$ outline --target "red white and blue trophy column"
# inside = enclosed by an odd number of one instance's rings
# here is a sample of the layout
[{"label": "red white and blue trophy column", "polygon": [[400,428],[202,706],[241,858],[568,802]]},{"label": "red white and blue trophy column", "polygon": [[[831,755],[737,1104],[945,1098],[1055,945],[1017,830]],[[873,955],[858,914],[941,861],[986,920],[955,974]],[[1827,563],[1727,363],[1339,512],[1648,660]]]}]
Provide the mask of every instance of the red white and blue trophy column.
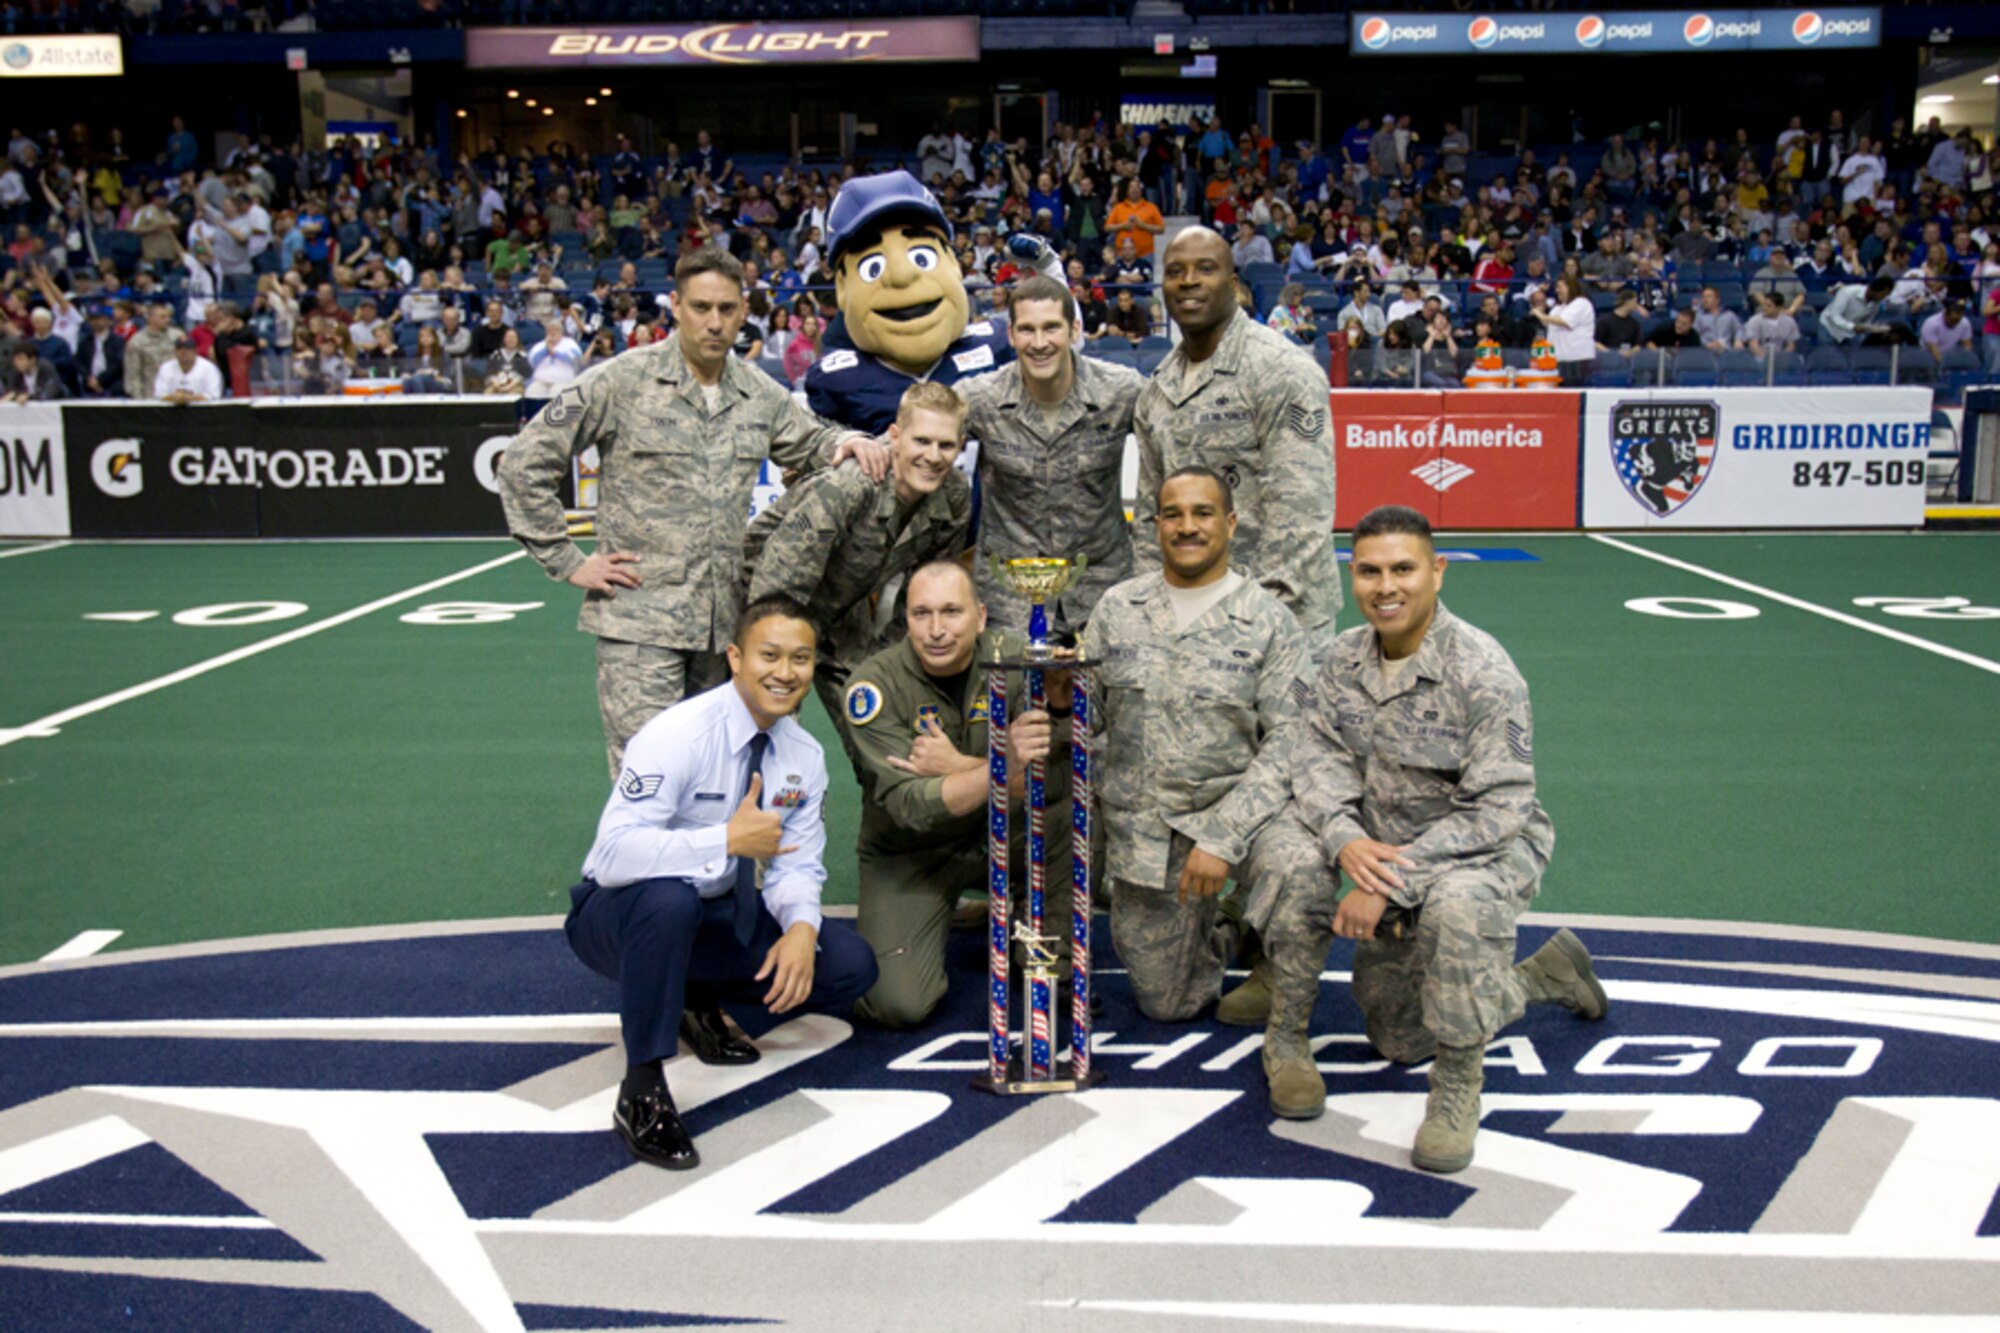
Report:
[{"label": "red white and blue trophy column", "polygon": [[[1050,638],[1045,602],[1061,593],[1083,567],[1083,561],[1037,558],[993,562],[994,573],[1031,604],[1029,644],[1022,659],[988,661],[989,725],[989,1069],[974,1085],[1001,1094],[1077,1091],[1102,1081],[1090,1060],[1091,837],[1092,761],[1090,746],[1092,664],[1076,656],[1058,656]],[[1029,826],[1026,920],[1011,919],[1007,733],[1010,673],[1024,674],[1028,707],[1045,709],[1049,673],[1068,675],[1071,683],[1072,819],[1071,1024],[1068,1073],[1060,1075],[1054,1032],[1060,940],[1047,934],[1046,761],[1032,761],[1026,776]],[[1012,1047],[1011,945],[1020,946],[1024,989],[1023,1051],[1017,1056]]]}]

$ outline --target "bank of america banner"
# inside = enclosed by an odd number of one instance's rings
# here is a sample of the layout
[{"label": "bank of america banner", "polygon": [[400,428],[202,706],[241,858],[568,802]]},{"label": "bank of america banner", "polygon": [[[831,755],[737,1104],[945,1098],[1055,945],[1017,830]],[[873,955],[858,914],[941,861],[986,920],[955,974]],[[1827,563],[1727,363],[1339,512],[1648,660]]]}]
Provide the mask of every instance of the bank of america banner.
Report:
[{"label": "bank of america banner", "polygon": [[980,54],[979,19],[973,17],[855,21],[649,25],[594,25],[585,27],[477,28],[467,30],[465,64],[470,68],[521,69],[601,68],[666,65],[856,64],[925,61],[976,61]]},{"label": "bank of america banner", "polygon": [[1602,14],[1522,14],[1496,15],[1362,13],[1354,16],[1352,46],[1355,55],[1670,53],[1706,51],[1800,51],[1829,48],[1877,47],[1881,42],[1881,11],[1876,8],[1831,9],[1733,9],[1616,11]]}]

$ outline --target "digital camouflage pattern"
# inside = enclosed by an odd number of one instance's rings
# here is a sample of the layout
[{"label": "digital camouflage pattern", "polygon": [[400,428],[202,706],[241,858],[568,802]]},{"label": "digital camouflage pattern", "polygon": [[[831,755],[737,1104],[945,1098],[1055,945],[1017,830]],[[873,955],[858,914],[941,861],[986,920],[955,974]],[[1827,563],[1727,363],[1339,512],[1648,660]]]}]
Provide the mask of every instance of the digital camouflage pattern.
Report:
[{"label": "digital camouflage pattern", "polygon": [[1415,867],[1399,871],[1404,887],[1390,895],[1399,905],[1422,908],[1415,934],[1404,942],[1366,941],[1357,946],[1353,990],[1379,1050],[1395,1059],[1424,1059],[1436,1042],[1456,1047],[1481,1043],[1521,1013],[1527,993],[1513,971],[1515,921],[1534,896],[1554,846],[1554,829],[1535,797],[1531,715],[1526,684],[1508,654],[1492,637],[1457,618],[1440,604],[1418,651],[1393,687],[1383,685],[1376,632],[1367,625],[1340,635],[1325,662],[1304,725],[1294,735],[1293,809],[1331,866],[1346,843],[1360,836],[1403,847]]},{"label": "digital camouflage pattern", "polygon": [[1277,896],[1290,878],[1320,873],[1317,847],[1307,836],[1280,842],[1264,836],[1288,798],[1286,745],[1311,668],[1302,630],[1275,597],[1247,578],[1185,629],[1178,628],[1163,575],[1156,571],[1119,584],[1102,597],[1081,643],[1085,660],[1097,662],[1098,701],[1092,725],[1100,756],[1096,785],[1112,889],[1112,932],[1143,1012],[1157,1019],[1188,1018],[1219,995],[1225,961],[1214,935],[1216,899],[1178,900],[1178,880],[1191,845],[1231,863],[1237,884],[1249,887],[1253,904]]},{"label": "digital camouflage pattern", "polygon": [[1018,362],[955,385],[968,404],[967,435],[979,441],[978,466],[983,491],[976,579],[992,624],[1026,632],[1031,605],[992,575],[990,558],[1086,558],[1086,567],[1049,609],[1051,625],[1081,629],[1104,591],[1132,574],[1132,534],[1125,514],[1122,490],[1123,459],[1135,407],[1146,382],[1136,371],[1090,357],[1073,356],[1076,382],[1056,413],[1045,413],[1028,394]]},{"label": "digital camouflage pattern", "polygon": [[576,455],[594,444],[601,460],[596,525],[599,550],[636,552],[643,588],[620,590],[615,598],[586,593],[578,628],[602,638],[695,651],[720,652],[729,640],[740,605],[743,532],[760,467],[768,457],[786,468],[809,472],[824,466],[850,431],[821,420],[796,404],[784,387],[734,356],[725,359],[716,411],[710,412],[701,386],[682,356],[677,333],[656,346],[631,351],[589,370],[557,394],[508,447],[497,474],[509,529],[553,579],[566,579],[586,556],[569,537],[559,488]]},{"label": "digital camouflage pattern", "polygon": [[[956,690],[925,671],[908,638],[856,664],[840,715],[858,762],[864,803],[857,843],[859,888],[856,928],[876,951],[881,977],[856,1010],[872,1021],[900,1028],[920,1022],[945,994],[944,946],[951,915],[960,895],[986,890],[987,807],[983,803],[964,815],[953,815],[944,803],[942,777],[918,777],[888,762],[908,757],[921,718],[932,717],[960,755],[985,757],[988,744],[987,673],[983,664],[997,657],[1018,657],[1026,645],[1020,635],[989,628],[979,636],[971,670]],[[1055,723],[1055,748],[1046,765],[1046,852],[1045,931],[1067,942],[1070,931],[1070,786],[1066,723]],[[1028,876],[1027,812],[1023,801],[1010,820],[1010,861],[1016,908],[1020,912]],[[1009,718],[1017,718],[1027,705],[1024,682],[1017,675],[1009,684]]]},{"label": "digital camouflage pattern", "polygon": [[621,774],[624,747],[647,721],[685,698],[719,683],[728,676],[726,660],[720,653],[698,653],[601,638],[597,642],[597,683],[601,717],[607,740],[607,757],[613,781]]},{"label": "digital camouflage pattern", "polygon": [[841,716],[841,699],[852,664],[900,640],[907,632],[897,607],[876,605],[884,584],[921,564],[963,550],[970,521],[971,489],[964,477],[951,470],[942,485],[905,514],[897,499],[892,478],[873,482],[852,460],[795,484],[751,523],[743,543],[747,602],[773,595],[786,595],[805,605],[820,635],[814,685],[831,718]]},{"label": "digital camouflage pattern", "polygon": [[1231,543],[1231,564],[1256,578],[1295,614],[1316,657],[1329,638],[1342,597],[1334,543],[1335,460],[1326,375],[1300,345],[1238,312],[1211,358],[1190,364],[1182,343],[1166,356],[1140,396],[1133,420],[1140,453],[1134,532],[1135,567],[1144,572],[1162,563],[1152,530],[1157,494],[1164,479],[1180,467],[1201,464],[1221,473],[1234,488],[1238,525]]}]

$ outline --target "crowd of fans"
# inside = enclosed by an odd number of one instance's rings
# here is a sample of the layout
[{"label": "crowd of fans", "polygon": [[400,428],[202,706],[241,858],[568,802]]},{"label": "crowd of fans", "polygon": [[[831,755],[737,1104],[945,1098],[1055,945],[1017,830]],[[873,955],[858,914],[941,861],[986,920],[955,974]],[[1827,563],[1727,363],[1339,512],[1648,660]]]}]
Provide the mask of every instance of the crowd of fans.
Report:
[{"label": "crowd of fans", "polygon": [[1016,266],[1001,241],[1028,230],[1060,249],[1094,350],[1156,360],[1167,331],[1154,297],[1153,253],[1171,214],[1195,214],[1232,238],[1245,308],[1330,357],[1336,340],[1359,382],[1459,382],[1491,355],[1551,354],[1565,380],[1584,383],[1653,348],[1788,358],[1816,348],[1906,344],[1905,365],[2000,364],[2000,225],[1993,222],[1995,161],[1969,134],[1895,124],[1880,138],[1851,129],[1837,111],[1820,124],[1797,118],[1770,138],[1678,144],[1645,129],[1542,153],[1479,154],[1456,124],[1418,125],[1410,115],[1366,118],[1328,144],[1278,145],[1261,127],[1058,125],[1042,147],[937,124],[903,155],[821,166],[733,157],[704,129],[647,157],[622,137],[593,157],[568,144],[500,145],[453,159],[430,144],[307,148],[241,139],[214,161],[178,117],[159,143],[130,144],[117,127],[10,132],[0,176],[0,325],[9,350],[4,392],[12,398],[202,396],[210,364],[220,392],[484,392],[546,397],[591,364],[666,336],[670,261],[689,246],[722,245],[746,263],[752,312],[739,351],[790,384],[812,364],[834,311],[825,222],[830,200],[847,174],[903,164],[930,183],[955,225],[958,257],[979,313],[997,313]]}]

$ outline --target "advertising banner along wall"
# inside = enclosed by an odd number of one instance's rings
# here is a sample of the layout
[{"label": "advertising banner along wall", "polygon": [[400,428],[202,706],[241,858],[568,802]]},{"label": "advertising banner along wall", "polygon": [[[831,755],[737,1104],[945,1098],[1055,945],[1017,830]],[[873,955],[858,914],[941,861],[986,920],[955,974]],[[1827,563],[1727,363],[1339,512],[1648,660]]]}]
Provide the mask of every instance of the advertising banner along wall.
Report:
[{"label": "advertising banner along wall", "polygon": [[1790,528],[1805,527],[1921,526],[1924,521],[1925,461],[1929,445],[1931,394],[1925,387],[1800,390],[1702,389],[1618,392],[1590,391],[1584,395],[1583,526],[1588,527]]},{"label": "advertising banner along wall", "polygon": [[176,407],[148,405],[74,405],[63,409],[62,447],[67,459],[70,529],[78,537],[319,537],[421,535],[505,535],[493,470],[516,425],[512,400],[474,398],[434,403],[353,404],[297,402]]},{"label": "advertising banner along wall", "polygon": [[0,537],[65,537],[70,535],[69,492],[64,451],[62,410],[56,405],[33,403],[9,407],[0,414]]},{"label": "advertising banner along wall", "polygon": [[1337,488],[1336,527],[1347,530],[1369,509],[1382,504],[1402,504],[1424,513],[1435,526],[1457,529],[1567,529],[1576,526],[1579,393],[1563,391],[1366,391],[1332,392]]},{"label": "advertising banner along wall", "polygon": [[1597,13],[1358,13],[1353,20],[1351,50],[1361,56],[1431,55],[1642,54],[1741,51],[1783,51],[1880,46],[1883,29],[1880,9],[1849,7],[1822,10],[1800,9],[1623,10]]},{"label": "advertising banner along wall", "polygon": [[465,64],[472,69],[589,68],[671,65],[730,65],[887,63],[917,61],[976,61],[980,55],[980,21],[976,16],[785,23],[736,22],[669,25],[613,25],[567,28],[473,28],[466,31]]}]

